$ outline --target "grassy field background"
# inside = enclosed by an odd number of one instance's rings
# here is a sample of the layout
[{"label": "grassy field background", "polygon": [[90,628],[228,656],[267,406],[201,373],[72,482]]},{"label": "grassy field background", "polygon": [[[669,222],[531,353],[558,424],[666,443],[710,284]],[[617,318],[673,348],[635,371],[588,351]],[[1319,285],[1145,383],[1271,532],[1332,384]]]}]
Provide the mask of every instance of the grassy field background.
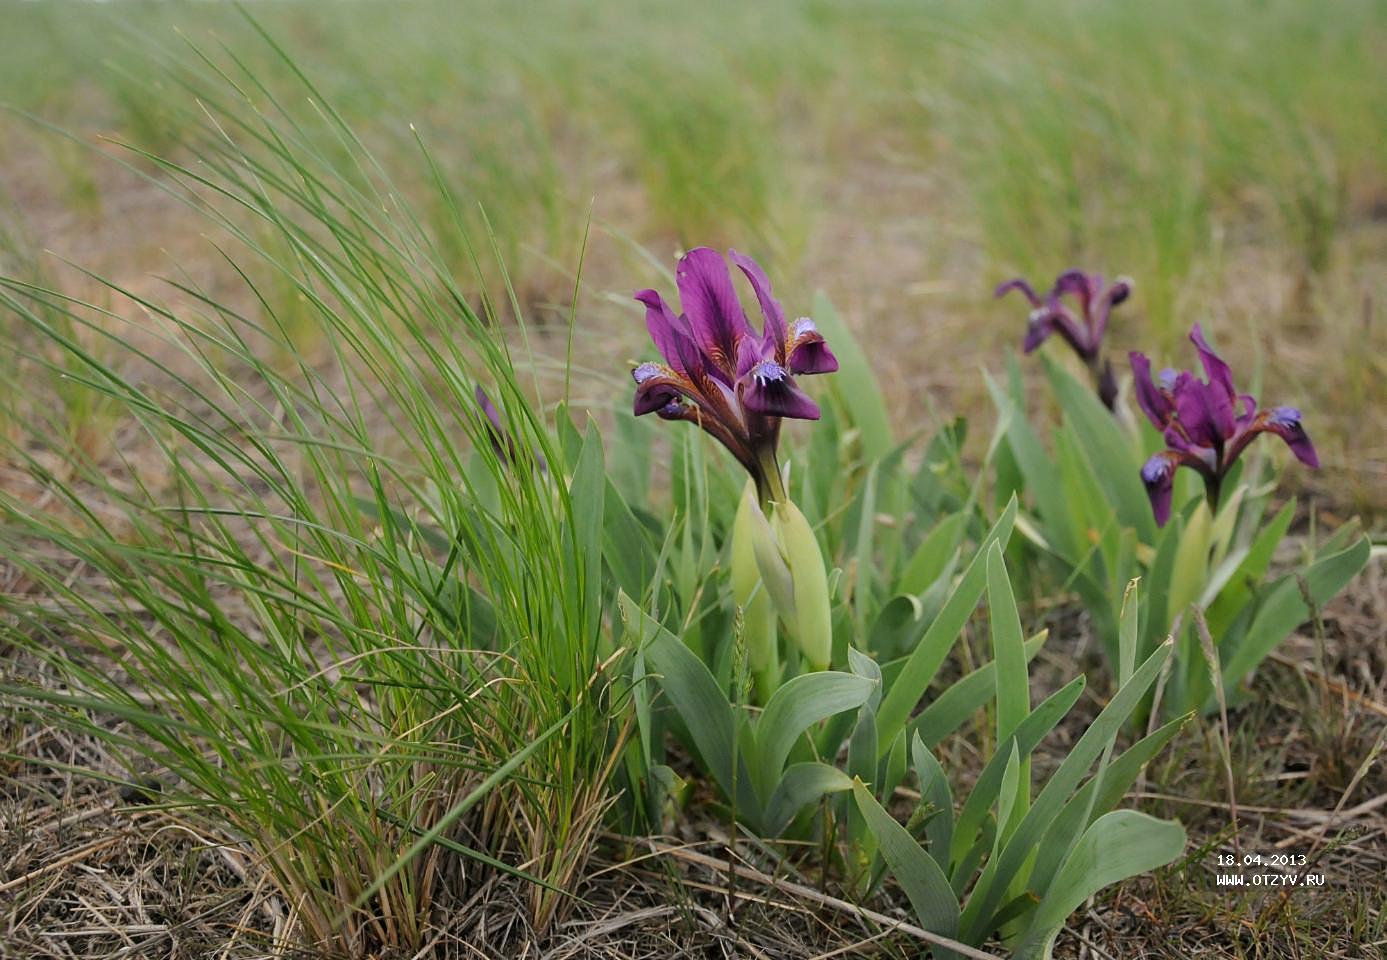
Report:
[{"label": "grassy field background", "polygon": [[[1134,277],[1138,292],[1112,333],[1119,350],[1140,347],[1174,359],[1190,323],[1200,320],[1282,402],[1299,402],[1328,457],[1324,481],[1357,509],[1380,502],[1387,454],[1372,424],[1384,405],[1384,251],[1387,247],[1387,116],[1380,93],[1387,81],[1382,4],[1345,0],[1324,11],[1296,2],[1061,3],[708,3],[676,14],[659,4],[266,4],[254,13],[408,190],[423,139],[469,221],[466,234],[485,251],[484,210],[521,302],[543,320],[566,306],[590,217],[582,322],[605,347],[598,372],[616,378],[640,327],[627,295],[684,244],[738,245],[765,260],[803,313],[814,288],[828,290],[853,319],[909,420],[925,417],[933,400],[976,397],[977,368],[1020,337],[1015,305],[990,302],[990,287],[1016,273],[1042,282],[1070,265]],[[10,255],[32,269],[60,270],[43,249],[140,284],[150,271],[211,271],[198,223],[148,184],[98,157],[124,143],[155,152],[175,151],[201,118],[178,72],[208,69],[188,47],[228,49],[265,88],[251,93],[266,112],[293,77],[232,8],[132,3],[109,9],[57,3],[12,7],[0,47],[0,99],[72,134],[58,138],[13,115],[5,117],[0,147]],[[476,276],[441,207],[414,183],[465,284]]]},{"label": "grassy field background", "polygon": [[[1387,480],[1387,5],[1372,1],[1229,0],[994,2],[563,3],[264,3],[240,11],[223,4],[44,2],[6,6],[0,35],[0,215],[0,276],[53,287],[107,312],[107,334],[147,346],[172,375],[198,365],[164,350],[167,318],[148,304],[195,317],[214,302],[257,317],[256,291],[272,299],[292,352],[265,363],[325,369],[333,358],[291,280],[261,265],[250,285],[228,268],[221,251],[283,242],[271,222],[228,241],[189,199],[227,208],[228,199],[170,189],[166,157],[196,173],[221,138],[248,142],[247,130],[225,129],[217,92],[273,125],[290,116],[314,168],[358,188],[372,180],[325,105],[355,131],[416,213],[468,302],[522,326],[540,392],[619,421],[629,408],[629,361],[650,353],[632,289],[665,283],[677,252],[692,245],[737,246],[765,264],[793,317],[809,312],[816,289],[833,298],[879,371],[901,433],[965,413],[982,439],[991,416],[979,369],[997,370],[1024,330],[1018,302],[992,300],[993,286],[1019,273],[1040,285],[1071,265],[1134,278],[1137,292],[1113,322],[1112,345],[1184,364],[1188,326],[1199,321],[1259,397],[1301,407],[1325,468],[1288,471],[1288,487],[1308,495],[1305,527],[1361,516],[1381,540]],[[1387,587],[1381,559],[1263,672],[1226,745],[1212,727],[1188,732],[1142,783],[1142,809],[1184,820],[1196,841],[1189,861],[1095,903],[1060,944],[1063,956],[1373,956],[1387,941],[1387,824],[1381,808]],[[145,930],[176,916],[150,955],[202,956],[225,930],[275,931],[296,915],[265,892],[254,865],[184,821],[116,809],[139,800],[60,772],[106,765],[105,746],[51,729],[6,725],[1,894],[16,886],[0,956],[139,955]],[[913,944],[772,884],[749,899],[738,926],[718,917],[718,871],[679,852],[718,827],[703,824],[651,851],[620,846],[595,854],[582,905],[550,945],[561,956],[638,956],[683,949],[741,956],[911,955]],[[115,407],[33,362],[24,324],[0,313],[0,369],[0,431],[18,438],[36,422],[71,446],[103,498],[159,484],[137,451],[119,448]],[[1229,840],[1223,750],[1228,750],[1249,843],[1324,848],[1330,824],[1358,831],[1323,853],[1332,891],[1294,898],[1217,888],[1203,859]],[[500,880],[460,909],[468,924],[449,935],[508,951],[531,947],[516,918],[535,905],[521,885]],[[1044,655],[1036,686],[1054,689],[1092,649],[1061,598],[1042,598],[1027,614],[1071,638]],[[78,324],[69,336],[98,361],[130,362],[114,342]],[[583,851],[601,816],[597,801],[573,818]],[[390,447],[396,422],[384,407],[364,424]],[[229,956],[259,956],[256,937],[236,935]],[[0,563],[0,590],[18,590],[24,577]],[[1,464],[3,483],[24,484],[20,464]],[[450,938],[437,955],[472,955]],[[44,758],[42,776],[15,756]]]}]

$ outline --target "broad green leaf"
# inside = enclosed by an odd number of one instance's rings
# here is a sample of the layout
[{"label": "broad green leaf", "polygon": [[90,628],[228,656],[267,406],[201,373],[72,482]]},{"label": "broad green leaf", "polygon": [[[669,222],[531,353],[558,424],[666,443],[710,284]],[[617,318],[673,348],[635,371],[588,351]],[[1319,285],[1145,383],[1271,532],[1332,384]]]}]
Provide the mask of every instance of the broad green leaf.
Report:
[{"label": "broad green leaf", "polygon": [[[1093,572],[1094,577],[1107,588],[1112,581],[1112,572],[1108,567],[1112,559],[1105,549],[1104,536],[1108,531],[1118,529],[1120,525],[1119,515],[1107,492],[1103,489],[1099,476],[1099,468],[1090,463],[1071,423],[1066,423],[1053,432],[1055,458],[1059,471],[1068,521],[1075,550],[1085,551],[1081,563]],[[1047,530],[1057,522],[1047,516]]]},{"label": "broad green leaf", "polygon": [[[1004,744],[1030,712],[1029,679],[1019,616],[999,544],[994,544],[988,552],[988,606],[995,667],[997,742]],[[999,842],[1007,836],[1007,829],[1029,803],[1031,777],[1029,757],[1014,756],[1018,768],[1010,783],[1005,775],[999,806]]]},{"label": "broad green leaf", "polygon": [[604,557],[618,587],[632,596],[642,596],[650,584],[656,568],[656,550],[648,529],[636,518],[617,487],[609,481],[606,485],[604,509]]},{"label": "broad green leaf", "polygon": [[[793,502],[787,501],[774,506],[774,527],[790,572],[794,597],[793,618],[793,634],[811,669],[822,671],[831,664],[833,648],[832,614],[826,566],[818,542],[806,519]],[[763,581],[767,571],[763,565]],[[782,618],[788,614],[782,609]]]},{"label": "broad green leaf", "polygon": [[997,820],[998,828],[993,844],[992,858],[996,859],[1015,826],[1014,814],[1019,810],[1018,791],[1021,779],[1021,760],[1014,740],[1011,740],[997,802]]},{"label": "broad green leaf", "polygon": [[630,415],[629,400],[622,398],[616,406],[616,415],[609,420],[613,425],[613,448],[608,471],[611,479],[626,503],[644,504],[648,500],[652,459],[651,446],[656,432],[651,421],[655,418],[638,418]]},{"label": "broad green leaf", "polygon": [[[848,742],[846,769],[849,776],[872,784],[879,797],[886,803],[890,792],[896,784],[880,782],[878,776],[879,767],[877,733],[874,711],[868,703],[858,710],[858,719]],[[847,849],[857,855],[853,869],[869,869],[870,860],[875,853],[874,845],[861,815],[853,805],[849,805],[845,822]]]},{"label": "broad green leaf", "polygon": [[[1289,575],[1277,581],[1267,592],[1248,630],[1237,649],[1226,653],[1223,675],[1225,689],[1231,692],[1242,678],[1251,672],[1294,629],[1312,615],[1302,596],[1300,585],[1295,575]],[[1365,566],[1370,554],[1370,543],[1364,536],[1350,547],[1338,553],[1321,558],[1301,573],[1311,598],[1316,605],[1323,605],[1340,592]]]},{"label": "broad green leaf", "polygon": [[1079,382],[1049,357],[1042,355],[1041,360],[1065,415],[1073,425],[1075,434],[1107,495],[1107,501],[1115,507],[1122,524],[1136,530],[1142,542],[1153,542],[1156,529],[1148,498],[1140,477],[1140,466],[1130,438],[1090,388]]},{"label": "broad green leaf", "polygon": [[770,700],[756,725],[757,763],[771,778],[779,775],[795,742],[808,727],[830,716],[860,707],[868,698],[877,685],[867,678],[847,673],[822,671],[794,677],[779,688]]},{"label": "broad green leaf", "polygon": [[[1265,576],[1276,549],[1284,537],[1294,517],[1297,502],[1293,499],[1285,504],[1271,522],[1262,527],[1244,553],[1225,557],[1224,564],[1234,565],[1234,571],[1226,579],[1221,589],[1212,597],[1206,592],[1201,602],[1207,604],[1207,622],[1212,636],[1220,639],[1238,613],[1251,598]],[[1216,582],[1223,579],[1217,572],[1211,579]]]},{"label": "broad green leaf", "polygon": [[781,835],[799,811],[809,804],[830,793],[843,792],[852,789],[853,781],[838,768],[819,762],[794,763],[785,770],[767,804],[762,828],[767,839]]},{"label": "broad green leaf", "polygon": [[[929,748],[935,746],[972,716],[995,695],[995,663],[989,662],[954,682],[917,715],[908,728],[911,737],[919,736]],[[1048,636],[1048,631],[1043,631],[1026,641],[1024,649],[1027,663],[1038,653]]]},{"label": "broad green leaf", "polygon": [[1014,499],[996,522],[938,615],[908,658],[885,696],[878,712],[879,743],[890,744],[908,722],[910,714],[923,696],[939,667],[977,605],[985,588],[986,570],[985,553],[994,542],[1005,546],[1009,538],[1017,507]]},{"label": "broad green leaf", "polygon": [[997,743],[1004,743],[1029,712],[1029,680],[1022,632],[1018,612],[999,545],[994,542],[987,554],[987,588],[997,695]]},{"label": "broad green leaf", "polygon": [[[858,781],[852,788],[859,809],[877,839],[880,852],[896,880],[908,897],[924,930],[952,937],[956,934],[959,918],[957,900],[942,868],[888,812],[882,808],[865,785]],[[936,950],[936,956],[950,955]]]},{"label": "broad green leaf", "polygon": [[1158,648],[1134,673],[1131,682],[1121,687],[1076,743],[1040,792],[1030,810],[1007,844],[1001,856],[989,861],[964,912],[962,924],[966,939],[979,939],[991,932],[991,921],[1006,887],[1018,873],[1049,826],[1091,765],[1105,749],[1140,701],[1171,653],[1172,645],[1168,642]]},{"label": "broad green leaf", "polygon": [[[1248,489],[1245,485],[1236,485],[1219,505],[1217,513],[1211,525],[1210,540],[1212,560],[1217,564],[1225,557],[1233,537],[1244,499]],[[1225,492],[1229,489],[1225,480]]]},{"label": "broad green leaf", "polygon": [[1059,472],[1019,407],[985,372],[984,378],[1001,419],[1006,425],[1005,432],[1007,445],[1025,477],[1026,489],[1034,500],[1044,536],[1058,556],[1073,560],[1076,550],[1071,527],[1067,522],[1068,506],[1064,497]]},{"label": "broad green leaf", "polygon": [[857,522],[855,534],[849,544],[854,556],[853,569],[855,580],[852,592],[856,619],[856,636],[866,636],[866,619],[869,610],[875,607],[873,600],[875,588],[874,572],[876,567],[874,555],[878,483],[880,462],[873,462],[869,467],[860,489],[856,505]]},{"label": "broad green leaf", "polygon": [[881,697],[881,687],[883,676],[882,669],[875,659],[850,646],[847,650],[847,657],[852,673],[865,678],[872,682],[874,686],[871,694],[864,707],[870,710],[875,711],[879,705]]},{"label": "broad green leaf", "polygon": [[681,718],[707,769],[729,797],[736,781],[739,809],[754,810],[758,807],[746,777],[734,777],[733,744],[735,721],[732,706],[706,666],[686,645],[648,615],[629,596],[619,594],[619,604],[628,628],[640,642],[651,670],[659,675],[661,688]]},{"label": "broad green leaf", "polygon": [[952,794],[947,777],[937,758],[917,735],[912,741],[912,760],[918,781],[922,804],[932,807],[934,811],[924,826],[930,854],[937,862],[946,865],[951,852],[954,817]]},{"label": "broad green leaf", "polygon": [[1048,890],[1054,873],[1063,862],[1075,840],[1094,819],[1110,811],[1123,797],[1145,765],[1170,741],[1189,720],[1192,714],[1187,714],[1164,725],[1123,752],[1098,776],[1091,777],[1069,801],[1046,833],[1029,880],[1030,889],[1041,891]]},{"label": "broad green leaf", "polygon": [[1160,820],[1135,811],[1124,810],[1106,814],[1094,822],[1083,834],[1038,906],[1028,930],[1014,954],[1018,959],[1049,957],[1055,937],[1067,917],[1091,896],[1110,885],[1168,864],[1183,853],[1186,839],[1185,829],[1176,822]]},{"label": "broad green leaf", "polygon": [[[958,868],[973,845],[989,811],[994,807],[1000,793],[1008,752],[1008,744],[1000,744],[997,751],[983,769],[970,792],[956,821],[951,859],[955,866],[952,874],[956,889],[961,889],[968,879]],[[1040,742],[1072,708],[1085,686],[1085,677],[1081,674],[1041,702],[1018,726],[1010,743],[1014,743],[1020,755],[1029,756]]]},{"label": "broad green leaf", "polygon": [[1143,658],[1170,633],[1171,621],[1169,617],[1171,582],[1174,575],[1176,558],[1179,548],[1179,527],[1178,517],[1161,531],[1155,554],[1147,570],[1145,581],[1147,599],[1142,605],[1145,617],[1142,630],[1139,654]]},{"label": "broad green leaf", "polygon": [[918,595],[929,589],[943,573],[956,552],[966,527],[968,516],[960,512],[947,515],[941,519],[916,550],[900,578],[897,588],[901,594]]},{"label": "broad green leaf", "polygon": [[866,649],[880,656],[888,658],[899,655],[902,650],[909,649],[908,642],[921,628],[922,605],[916,597],[908,595],[898,595],[882,606],[867,635]]},{"label": "broad green leaf", "polygon": [[[1207,504],[1200,502],[1179,531],[1179,538],[1171,576],[1167,622],[1173,623],[1199,596],[1207,574],[1211,518]],[[1175,517],[1171,522],[1180,523],[1182,518]]]},{"label": "broad green leaf", "polygon": [[[931,516],[950,510],[957,513],[967,487],[959,453],[967,434],[967,423],[963,418],[956,418],[953,422],[943,425],[931,439],[924,452],[917,469],[908,482],[909,492],[924,516]],[[1007,498],[1000,498],[997,507],[1003,507]]]},{"label": "broad green leaf", "polygon": [[[1079,830],[1093,819],[1095,803],[1103,788],[1116,737],[1116,731],[1105,743],[1096,769],[1088,784],[1067,802],[1053,823],[1045,829],[1045,840],[1039,847],[1032,867],[1030,883],[1033,889],[1045,890],[1047,885],[1035,878],[1034,873],[1049,855],[1067,849]],[[1130,681],[1133,672],[1137,633],[1137,625],[1140,595],[1138,581],[1133,580],[1128,586],[1124,599],[1119,627],[1119,689]]]},{"label": "broad green leaf", "polygon": [[1323,556],[1342,551],[1358,540],[1361,529],[1361,523],[1354,518],[1337,527],[1329,537],[1315,548],[1314,556]]},{"label": "broad green leaf", "polygon": [[768,590],[763,584],[755,554],[754,538],[759,524],[752,515],[761,511],[755,499],[753,482],[748,480],[738,507],[731,532],[728,561],[733,602],[740,608],[742,617],[742,637],[747,653],[748,664],[755,678],[759,702],[766,703],[780,682],[776,613]]}]

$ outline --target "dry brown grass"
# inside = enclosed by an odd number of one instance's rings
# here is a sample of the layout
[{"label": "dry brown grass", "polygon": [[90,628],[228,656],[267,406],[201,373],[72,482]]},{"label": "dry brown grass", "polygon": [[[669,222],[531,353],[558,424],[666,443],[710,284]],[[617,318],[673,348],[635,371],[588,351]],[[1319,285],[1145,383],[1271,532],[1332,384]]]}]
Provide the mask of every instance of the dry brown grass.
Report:
[{"label": "dry brown grass", "polygon": [[[1230,716],[1239,849],[1248,852],[1304,854],[1323,887],[1290,889],[1217,887],[1217,856],[1235,850],[1217,724],[1192,724],[1148,772],[1137,792],[1138,806],[1156,815],[1178,817],[1191,832],[1187,857],[1166,869],[1108,892],[1070,921],[1056,956],[1075,958],[1373,958],[1387,947],[1387,769],[1378,756],[1387,733],[1387,572],[1379,560],[1323,612],[1320,629],[1302,629],[1258,675],[1253,690]],[[0,770],[0,958],[251,958],[321,956],[280,938],[293,927],[293,908],[277,895],[264,869],[233,838],[208,833],[189,811],[160,808],[157,784],[136,791],[73,776],[66,767],[120,770],[99,744],[8,716],[0,733],[8,759]],[[744,839],[731,850],[723,824],[705,818],[710,805],[692,801],[674,837],[598,840],[565,920],[540,937],[531,926],[526,885],[503,873],[474,878],[439,899],[420,958],[630,958],[653,957],[824,958],[832,956],[915,957],[924,949],[904,900],[891,888],[858,909],[794,848],[770,850]],[[1046,692],[1092,659],[1082,615],[1060,607],[1055,636],[1035,673],[1037,692]],[[1101,705],[1101,679],[1035,756],[1039,771],[1056,765]],[[963,738],[953,758],[967,780],[970,753]],[[10,656],[6,670],[33,669]],[[730,858],[738,864],[738,879],[729,885]]]}]

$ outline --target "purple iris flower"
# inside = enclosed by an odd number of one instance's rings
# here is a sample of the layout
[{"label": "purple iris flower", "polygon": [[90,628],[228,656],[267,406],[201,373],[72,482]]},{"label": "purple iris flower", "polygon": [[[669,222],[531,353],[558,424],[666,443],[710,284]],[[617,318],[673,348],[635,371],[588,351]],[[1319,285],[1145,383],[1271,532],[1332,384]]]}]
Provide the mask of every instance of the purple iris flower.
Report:
[{"label": "purple iris flower", "polygon": [[689,251],[678,263],[676,277],[683,313],[676,315],[655,290],[640,290],[634,297],[645,305],[648,331],[665,362],[645,362],[633,368],[635,416],[656,413],[663,419],[693,421],[721,442],[753,476],[761,502],[784,499],[775,453],[782,418],[817,420],[820,408],[796,384],[793,376],[834,372],[839,364],[811,319],[801,318],[788,325],[763,271],[753,260],[730,249],[729,256],[749,281],[765,321],[759,334],[752,328],[738,298],[728,266],[719,252],[702,246]]},{"label": "purple iris flower", "polygon": [[[498,410],[481,386],[477,385],[474,391],[475,400],[488,422],[487,431],[494,451],[499,459],[508,464],[515,465],[517,458],[517,449],[514,436],[506,426]],[[538,451],[534,451],[535,465],[541,473],[547,472],[547,461]]]},{"label": "purple iris flower", "polygon": [[[1102,355],[1102,343],[1111,311],[1130,296],[1132,288],[1131,280],[1120,278],[1105,288],[1102,275],[1070,270],[1060,274],[1050,292],[1042,299],[1026,280],[1017,277],[996,287],[995,296],[999,297],[1018,289],[1030,302],[1032,307],[1023,344],[1023,352],[1030,353],[1052,334],[1059,334],[1090,368],[1100,398],[1109,409],[1113,409],[1117,393],[1117,383],[1110,363]],[[1078,314],[1062,301],[1067,297],[1073,298],[1078,308]]]},{"label": "purple iris flower", "polygon": [[1159,526],[1169,519],[1175,470],[1182,465],[1195,469],[1203,477],[1210,506],[1216,508],[1222,481],[1247,445],[1260,433],[1273,433],[1283,438],[1300,461],[1312,467],[1320,466],[1316,452],[1302,425],[1299,409],[1285,406],[1259,411],[1254,397],[1236,394],[1230,367],[1209,347],[1197,323],[1189,336],[1197,349],[1207,380],[1187,371],[1163,370],[1157,378],[1152,377],[1150,361],[1139,351],[1130,354],[1138,403],[1151,421],[1163,434],[1168,448],[1150,457],[1141,472]]}]

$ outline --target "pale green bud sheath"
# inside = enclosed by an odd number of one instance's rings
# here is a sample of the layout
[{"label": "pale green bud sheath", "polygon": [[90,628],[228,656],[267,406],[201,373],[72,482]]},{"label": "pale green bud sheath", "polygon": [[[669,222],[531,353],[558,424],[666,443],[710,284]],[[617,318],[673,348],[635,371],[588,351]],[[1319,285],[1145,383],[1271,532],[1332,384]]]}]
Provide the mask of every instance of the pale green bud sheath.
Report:
[{"label": "pale green bud sheath", "polygon": [[759,526],[769,533],[756,498],[756,485],[749,481],[741,498],[732,531],[730,565],[733,600],[742,611],[743,623],[743,636],[759,702],[765,704],[780,683],[780,668],[777,639],[776,614],[768,589],[764,586],[756,556],[755,540]]},{"label": "pale green bud sheath", "polygon": [[822,554],[810,524],[793,502],[787,500],[776,505],[774,523],[778,539],[787,561],[792,580],[794,603],[794,617],[791,621],[795,636],[810,668],[815,671],[826,670],[831,662],[832,646],[832,628],[827,576]]},{"label": "pale green bud sheath", "polygon": [[[796,619],[796,608],[793,578],[782,543],[762,507],[752,500],[746,510],[746,514],[754,558],[763,584],[773,604],[787,624],[793,626]],[[742,504],[746,505],[749,498],[745,497]]]}]

